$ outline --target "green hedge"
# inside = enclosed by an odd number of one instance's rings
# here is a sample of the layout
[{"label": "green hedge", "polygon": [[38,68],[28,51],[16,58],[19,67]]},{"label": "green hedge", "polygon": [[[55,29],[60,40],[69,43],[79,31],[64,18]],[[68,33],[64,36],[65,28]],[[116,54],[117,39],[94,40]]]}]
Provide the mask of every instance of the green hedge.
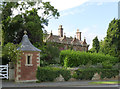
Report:
[{"label": "green hedge", "polygon": [[74,78],[82,80],[91,80],[95,72],[95,70],[89,69],[82,69],[80,70],[79,68],[78,71],[77,69],[73,75],[73,79]]},{"label": "green hedge", "polygon": [[48,81],[54,81],[54,78],[55,80],[58,76],[59,78],[60,73],[62,75],[65,80],[66,81],[67,81],[71,78],[71,74],[69,70],[62,68],[48,67],[38,67],[37,71],[36,76],[39,81],[39,82]]},{"label": "green hedge", "polygon": [[80,69],[76,70],[74,74],[73,73],[73,78],[79,79],[82,80],[91,80],[95,73],[97,72],[99,75],[100,73],[101,79],[106,78],[111,78],[116,76],[119,75],[119,70],[117,69],[97,69],[93,68],[89,68],[87,69]]},{"label": "green hedge", "polygon": [[102,79],[106,77],[107,78],[111,78],[116,76],[119,75],[119,70],[117,69],[104,69],[102,70],[101,71],[101,77]]},{"label": "green hedge", "polygon": [[[60,62],[63,66],[68,67],[77,67],[81,65],[85,65],[89,63],[93,64],[91,65],[96,65],[98,63],[102,63],[103,65],[104,66],[109,68],[109,66],[111,66],[116,63],[118,62],[118,58],[107,55],[105,55],[97,53],[90,53],[77,51],[69,50],[63,50],[62,52],[61,50],[60,57]],[[108,65],[105,64],[112,64],[107,66]]]}]

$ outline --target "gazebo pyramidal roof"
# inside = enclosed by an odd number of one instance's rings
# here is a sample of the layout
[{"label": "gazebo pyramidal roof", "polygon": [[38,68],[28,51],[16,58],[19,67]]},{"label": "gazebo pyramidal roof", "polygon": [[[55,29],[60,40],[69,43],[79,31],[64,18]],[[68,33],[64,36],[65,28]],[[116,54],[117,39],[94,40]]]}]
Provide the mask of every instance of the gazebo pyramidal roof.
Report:
[{"label": "gazebo pyramidal roof", "polygon": [[21,42],[21,46],[17,49],[23,51],[40,51],[41,53],[41,50],[32,45],[32,44],[29,40],[28,36],[26,35],[27,33],[28,32],[24,31],[24,35]]}]

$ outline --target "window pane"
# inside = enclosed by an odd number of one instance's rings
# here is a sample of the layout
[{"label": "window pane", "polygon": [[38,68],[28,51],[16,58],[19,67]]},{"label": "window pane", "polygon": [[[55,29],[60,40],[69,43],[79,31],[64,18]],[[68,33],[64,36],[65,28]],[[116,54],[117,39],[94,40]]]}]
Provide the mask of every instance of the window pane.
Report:
[{"label": "window pane", "polygon": [[30,56],[28,56],[27,59],[27,64],[30,64]]}]

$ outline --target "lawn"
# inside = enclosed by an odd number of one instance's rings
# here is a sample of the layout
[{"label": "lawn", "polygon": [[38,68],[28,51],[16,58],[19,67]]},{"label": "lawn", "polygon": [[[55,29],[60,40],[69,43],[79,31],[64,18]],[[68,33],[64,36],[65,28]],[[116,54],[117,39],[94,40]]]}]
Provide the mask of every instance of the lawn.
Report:
[{"label": "lawn", "polygon": [[90,84],[120,84],[120,81],[99,81],[97,82],[90,82]]}]

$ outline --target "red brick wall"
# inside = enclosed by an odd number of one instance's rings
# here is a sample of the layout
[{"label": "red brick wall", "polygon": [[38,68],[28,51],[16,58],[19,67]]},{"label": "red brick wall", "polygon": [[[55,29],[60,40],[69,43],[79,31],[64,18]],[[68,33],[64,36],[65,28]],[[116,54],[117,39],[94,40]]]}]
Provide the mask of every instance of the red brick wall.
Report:
[{"label": "red brick wall", "polygon": [[15,77],[14,75],[16,81],[16,79],[17,75],[16,77],[17,71],[16,73],[17,67],[16,63],[15,66]]},{"label": "red brick wall", "polygon": [[[21,63],[21,67],[18,68],[21,69],[21,72],[17,73],[22,76],[18,79],[20,80],[36,80],[36,76],[37,64],[37,60],[40,60],[36,58],[39,56],[36,54],[39,54],[39,52],[23,52],[21,56],[21,60],[20,58]],[[33,54],[32,59],[32,64],[34,65],[30,66],[26,66],[25,63],[26,65],[26,56],[25,55],[28,54]],[[24,54],[23,55],[23,53],[24,53]]]}]

